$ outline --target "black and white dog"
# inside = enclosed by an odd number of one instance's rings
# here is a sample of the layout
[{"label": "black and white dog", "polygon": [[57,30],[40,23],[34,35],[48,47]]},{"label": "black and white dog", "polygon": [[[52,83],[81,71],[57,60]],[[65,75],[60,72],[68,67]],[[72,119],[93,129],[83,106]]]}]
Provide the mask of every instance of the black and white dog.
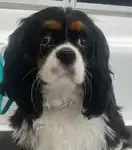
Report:
[{"label": "black and white dog", "polygon": [[110,67],[109,66],[109,49],[105,37],[101,31],[86,14],[80,11],[73,10],[69,8],[65,9],[56,7],[51,7],[36,13],[27,18],[23,19],[20,25],[10,37],[9,42],[4,55],[5,61],[3,85],[5,92],[9,98],[16,102],[18,108],[10,120],[12,127],[14,128],[13,137],[17,144],[21,149],[28,150],[120,150],[131,149],[127,141],[129,134],[126,129],[122,117],[119,113],[120,109],[116,104],[112,83]]}]

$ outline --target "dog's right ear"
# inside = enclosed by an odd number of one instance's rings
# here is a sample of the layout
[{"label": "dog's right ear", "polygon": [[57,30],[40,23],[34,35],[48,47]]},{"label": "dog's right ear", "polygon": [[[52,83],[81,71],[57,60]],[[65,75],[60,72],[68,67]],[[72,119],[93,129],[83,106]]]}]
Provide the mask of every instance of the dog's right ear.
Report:
[{"label": "dog's right ear", "polygon": [[[23,19],[19,27],[15,30],[11,36],[10,36],[8,45],[5,51],[4,57],[5,61],[3,80],[2,84],[5,91],[5,92],[10,99],[16,102],[19,108],[28,113],[32,113],[31,111],[35,109],[40,110],[42,109],[36,107],[41,107],[40,103],[42,102],[35,100],[36,99],[42,99],[41,96],[39,86],[36,90],[37,82],[37,78],[36,80],[38,70],[37,69],[37,51],[39,48],[37,43],[39,39],[37,34],[40,33],[36,30],[40,29],[39,25],[39,21],[35,20],[32,19],[35,17],[30,16],[29,18]],[[35,95],[30,94],[35,92]],[[36,108],[33,107],[35,106]]]}]

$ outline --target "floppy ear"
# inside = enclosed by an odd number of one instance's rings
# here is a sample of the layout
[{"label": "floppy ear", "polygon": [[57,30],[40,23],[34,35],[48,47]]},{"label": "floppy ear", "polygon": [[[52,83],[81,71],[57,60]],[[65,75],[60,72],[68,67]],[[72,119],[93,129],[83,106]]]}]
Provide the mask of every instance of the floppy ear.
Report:
[{"label": "floppy ear", "polygon": [[[86,78],[85,85],[86,83],[85,89],[86,87],[85,91],[83,105],[85,112],[84,110],[84,115],[85,115],[90,118],[101,114],[105,111],[110,100],[109,97],[109,93],[112,89],[112,85],[111,76],[110,77],[111,72],[109,66],[109,50],[105,37],[101,31],[100,29],[95,26],[94,37],[93,42],[91,48],[92,53],[93,51],[93,56],[92,65],[90,69],[88,66],[88,64],[86,69],[91,73],[92,77],[89,77],[90,83]],[[91,89],[89,86],[91,81]],[[89,75],[86,71],[86,75],[89,76]]]},{"label": "floppy ear", "polygon": [[[34,17],[30,17],[25,19],[21,22],[21,24],[14,32],[10,37],[8,46],[7,47],[4,56],[5,60],[4,73],[3,82],[2,82],[5,92],[10,99],[16,102],[18,106],[24,113],[28,113],[28,114],[36,112],[36,109],[41,111],[41,102],[42,104],[41,97],[41,93],[39,93],[39,88],[41,87],[36,88],[37,84],[36,79],[38,70],[37,69],[37,50],[39,50],[39,46],[38,48],[37,45],[40,46],[37,43],[39,38],[37,39],[38,35],[36,34],[40,33],[36,29],[40,29],[39,24],[37,21],[32,19]],[[34,93],[36,94],[31,96],[31,89],[33,94]],[[35,106],[36,108],[34,108],[34,104]],[[37,111],[37,113],[41,113],[39,112]]]}]

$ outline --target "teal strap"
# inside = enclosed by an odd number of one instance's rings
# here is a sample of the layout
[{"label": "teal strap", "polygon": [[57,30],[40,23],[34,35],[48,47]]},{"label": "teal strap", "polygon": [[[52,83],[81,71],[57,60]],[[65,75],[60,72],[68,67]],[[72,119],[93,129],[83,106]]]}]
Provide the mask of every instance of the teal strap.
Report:
[{"label": "teal strap", "polygon": [[3,77],[3,73],[4,61],[2,56],[0,54],[0,84],[2,81]]},{"label": "teal strap", "polygon": [[[12,100],[11,102],[10,98],[2,109],[3,97],[4,99],[3,95],[0,94],[0,114],[4,114],[8,111],[10,107],[13,102]],[[4,64],[4,60],[1,54],[0,57],[0,84],[2,82],[3,76],[3,70]]]},{"label": "teal strap", "polygon": [[[13,102],[14,101],[12,101],[9,99],[3,109],[1,109],[0,114],[5,114],[9,109]],[[2,107],[1,106],[1,108],[2,108]]]},{"label": "teal strap", "polygon": [[2,107],[3,95],[0,94],[0,115],[2,111]]}]

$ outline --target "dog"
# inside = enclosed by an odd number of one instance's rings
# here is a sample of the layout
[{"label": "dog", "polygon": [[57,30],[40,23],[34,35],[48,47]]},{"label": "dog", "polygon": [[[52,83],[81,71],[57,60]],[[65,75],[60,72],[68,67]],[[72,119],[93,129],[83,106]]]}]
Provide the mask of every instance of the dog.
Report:
[{"label": "dog", "polygon": [[112,82],[112,72],[109,63],[109,49],[106,38],[102,32],[86,14],[80,11],[67,8],[49,7],[23,19],[18,27],[11,35],[4,56],[5,61],[3,82],[2,82],[6,95],[16,103],[18,107],[10,119],[10,123],[14,130],[13,131],[12,136],[17,145],[22,149],[27,150],[108,150],[126,150],[131,149],[128,140],[130,135],[126,128],[122,117],[120,113],[120,107],[118,107],[116,102]]}]

